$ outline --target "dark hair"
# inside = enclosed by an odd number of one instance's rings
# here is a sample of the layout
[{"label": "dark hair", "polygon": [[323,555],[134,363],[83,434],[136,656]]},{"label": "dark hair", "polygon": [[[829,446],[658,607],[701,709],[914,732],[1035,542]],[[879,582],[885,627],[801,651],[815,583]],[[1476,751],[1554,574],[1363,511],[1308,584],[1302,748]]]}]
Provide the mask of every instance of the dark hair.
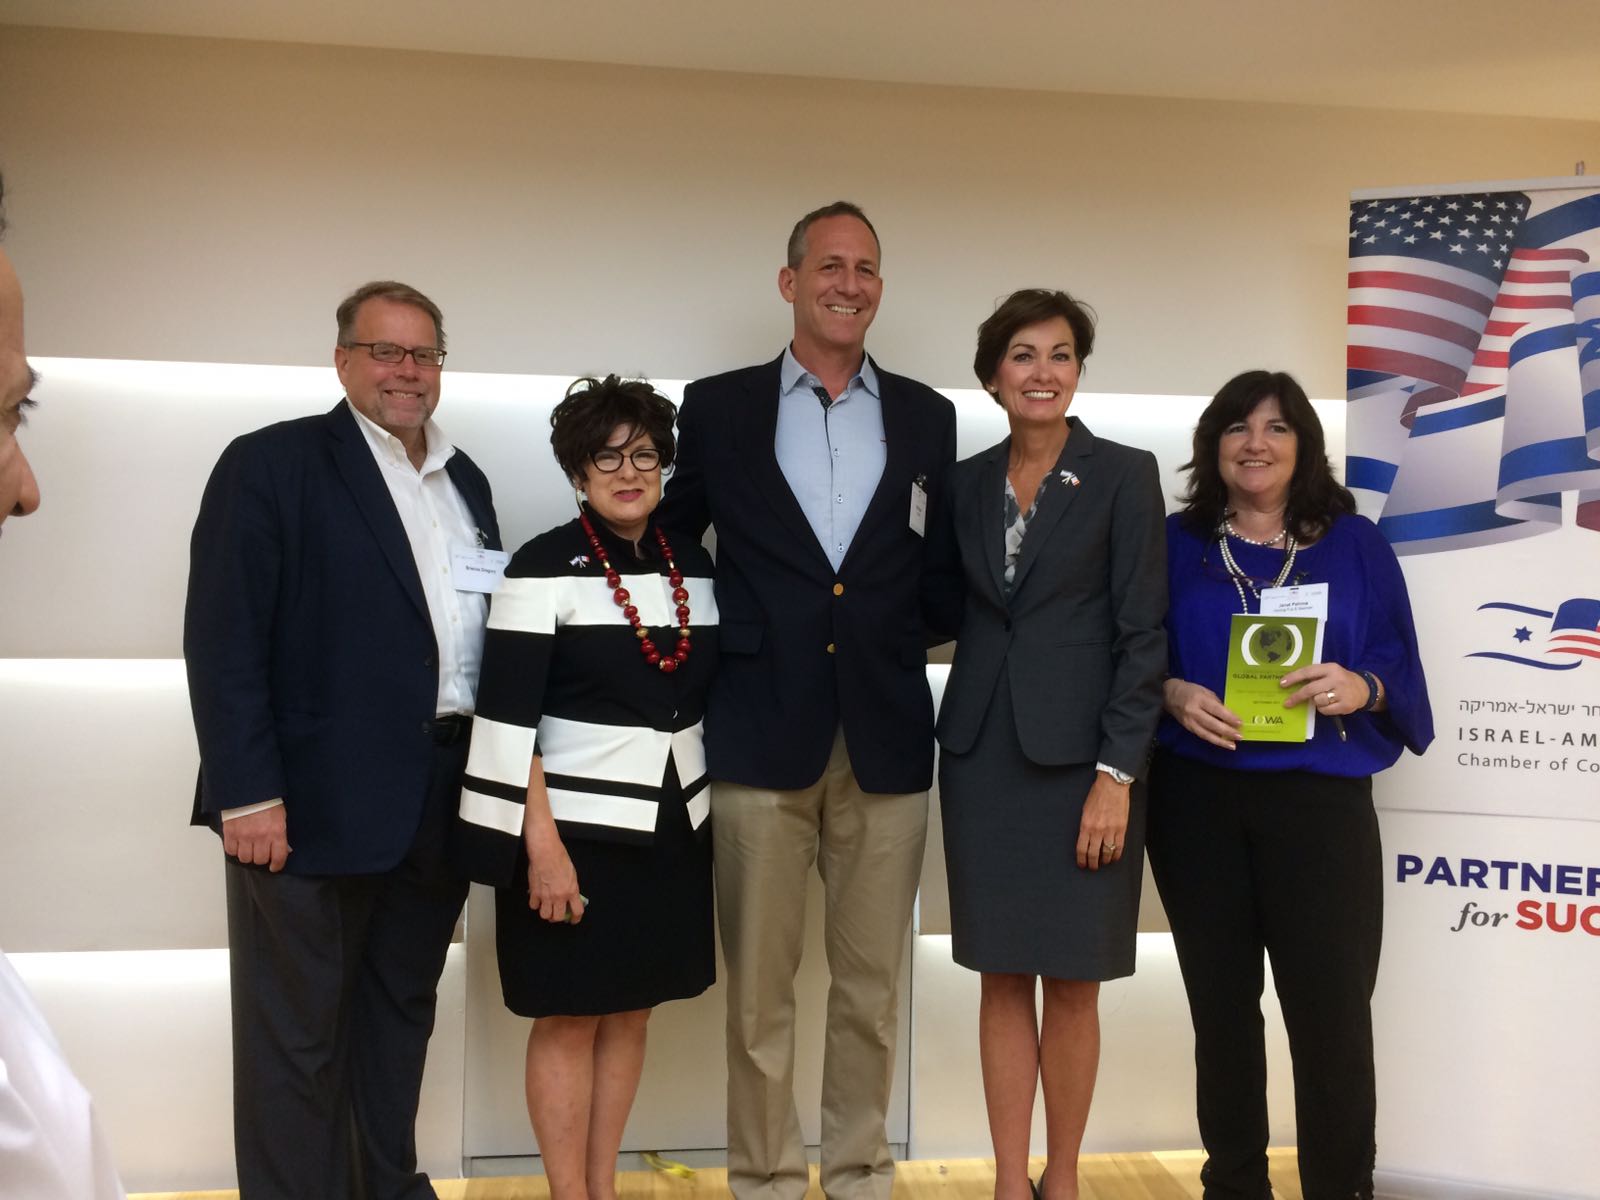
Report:
[{"label": "dark hair", "polygon": [[1200,416],[1194,432],[1191,460],[1179,469],[1190,472],[1183,510],[1185,524],[1198,531],[1213,530],[1227,514],[1227,491],[1218,466],[1220,439],[1227,427],[1246,418],[1263,401],[1276,397],[1285,422],[1296,433],[1296,460],[1289,487],[1284,526],[1300,541],[1315,540],[1325,533],[1337,516],[1356,513],[1356,499],[1335,478],[1327,455],[1323,428],[1306,394],[1296,380],[1286,373],[1251,369],[1226,382]]},{"label": "dark hair", "polygon": [[339,345],[348,345],[354,337],[354,328],[359,308],[367,301],[373,299],[384,299],[413,306],[425,312],[432,320],[435,330],[437,348],[443,350],[446,346],[441,309],[428,297],[412,286],[392,280],[370,282],[355,290],[341,302],[336,311]]},{"label": "dark hair", "polygon": [[570,481],[583,477],[594,453],[604,448],[618,425],[628,427],[631,440],[641,432],[647,435],[660,453],[663,470],[673,463],[675,448],[673,429],[676,413],[674,405],[643,379],[624,379],[612,373],[603,379],[584,377],[575,380],[551,413],[551,443],[557,462]]},{"label": "dark hair", "polygon": [[4,183],[3,176],[0,176],[0,239],[3,239],[6,228],[6,222],[4,214],[3,202],[4,198]]},{"label": "dark hair", "polygon": [[873,237],[881,260],[881,243],[874,227],[861,208],[852,202],[839,200],[807,213],[796,223],[788,239],[786,261],[791,270],[799,268],[807,251],[807,235],[811,225],[822,219],[840,216],[853,217],[865,225]]},{"label": "dark hair", "polygon": [[1021,329],[1057,318],[1065,319],[1072,332],[1077,356],[1080,366],[1092,352],[1095,329],[1095,316],[1091,308],[1062,291],[1046,289],[1022,289],[1005,298],[979,327],[973,366],[980,383],[987,387],[996,376],[1002,359],[1013,337]]}]

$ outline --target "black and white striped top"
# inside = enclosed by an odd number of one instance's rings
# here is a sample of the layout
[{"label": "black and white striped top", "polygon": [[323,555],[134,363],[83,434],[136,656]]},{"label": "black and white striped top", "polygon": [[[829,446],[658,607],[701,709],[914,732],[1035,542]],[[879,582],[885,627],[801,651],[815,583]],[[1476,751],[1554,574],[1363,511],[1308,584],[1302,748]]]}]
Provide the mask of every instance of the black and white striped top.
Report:
[{"label": "black and white striped top", "polygon": [[[686,803],[691,825],[699,830],[710,811],[701,727],[707,688],[715,666],[717,617],[710,556],[698,542],[672,543],[673,556],[689,593],[692,652],[683,667],[669,675],[648,664],[577,519],[530,540],[514,556],[491,602],[470,751],[456,831],[457,850],[469,876],[485,883],[509,884],[515,871],[531,759],[540,754],[551,808],[562,836],[649,844],[663,799]],[[653,527],[644,534],[645,559],[592,515],[591,521],[658,648],[670,653],[678,642],[667,566],[660,556]],[[668,793],[669,767],[674,768],[680,789]]]}]

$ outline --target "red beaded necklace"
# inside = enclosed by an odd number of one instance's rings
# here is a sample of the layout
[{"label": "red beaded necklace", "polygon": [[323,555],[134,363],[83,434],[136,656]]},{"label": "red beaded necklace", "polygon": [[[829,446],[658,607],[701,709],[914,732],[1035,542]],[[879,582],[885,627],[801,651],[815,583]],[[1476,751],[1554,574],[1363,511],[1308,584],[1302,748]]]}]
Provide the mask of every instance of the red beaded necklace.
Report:
[{"label": "red beaded necklace", "polygon": [[673,588],[672,599],[676,605],[675,614],[679,623],[677,647],[669,654],[662,654],[650,638],[627,589],[622,586],[621,576],[613,567],[586,513],[580,513],[580,521],[595,554],[604,569],[606,582],[613,590],[614,600],[640,640],[641,653],[647,663],[665,673],[672,673],[688,658],[691,648],[689,594],[684,586],[684,577],[675,564],[669,543],[659,528],[655,529],[655,536],[669,570],[669,581]]}]

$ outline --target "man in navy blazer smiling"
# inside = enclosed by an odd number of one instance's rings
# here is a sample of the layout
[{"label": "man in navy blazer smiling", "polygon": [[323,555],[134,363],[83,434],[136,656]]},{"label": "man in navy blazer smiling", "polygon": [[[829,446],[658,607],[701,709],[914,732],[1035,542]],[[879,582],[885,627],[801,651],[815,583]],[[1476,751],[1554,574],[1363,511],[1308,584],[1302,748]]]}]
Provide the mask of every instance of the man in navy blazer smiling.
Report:
[{"label": "man in navy blazer smiling", "polygon": [[384,280],[361,288],[339,305],[335,366],[347,397],[324,415],[283,422],[238,438],[225,450],[207,485],[192,539],[184,647],[202,767],[193,820],[220,830],[225,856],[233,1014],[235,1143],[241,1200],[358,1195],[384,1200],[435,1196],[426,1175],[416,1172],[415,1119],[438,979],[467,887],[445,869],[443,850],[464,770],[487,604],[468,570],[500,549],[489,486],[481,471],[433,423],[444,353],[443,317],[430,299],[407,285]]},{"label": "man in navy blazer smiling", "polygon": [[923,852],[933,756],[932,709],[925,673],[927,637],[918,607],[926,541],[955,449],[954,408],[928,387],[880,368],[863,347],[882,293],[879,239],[859,207],[842,201],[806,214],[794,228],[777,285],[793,311],[793,339],[778,360],[692,383],[684,393],[677,460],[661,511],[662,522],[698,536],[715,526],[721,662],[709,696],[706,729],[719,920],[728,972],[729,1184],[737,1200],[801,1200],[809,1175],[793,1091],[794,979],[802,953],[806,881],[814,861],[824,881],[827,906],[825,944],[831,976],[822,1092],[821,1183],[830,1200],[888,1200],[894,1171],[884,1126],[894,1059],[897,984]]}]

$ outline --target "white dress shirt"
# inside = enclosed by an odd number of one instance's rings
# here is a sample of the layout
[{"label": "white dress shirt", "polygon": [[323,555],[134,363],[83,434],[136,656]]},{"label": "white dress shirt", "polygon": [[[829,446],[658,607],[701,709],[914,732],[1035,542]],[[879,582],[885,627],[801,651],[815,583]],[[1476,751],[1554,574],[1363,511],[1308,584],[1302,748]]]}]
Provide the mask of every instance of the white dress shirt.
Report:
[{"label": "white dress shirt", "polygon": [[431,418],[423,428],[427,453],[421,468],[414,468],[401,441],[351,406],[351,410],[365,435],[399,515],[413,553],[438,646],[439,685],[437,715],[472,713],[478,681],[487,612],[486,594],[455,589],[452,579],[451,548],[475,548],[483,542],[465,503],[444,467],[456,450]]}]

